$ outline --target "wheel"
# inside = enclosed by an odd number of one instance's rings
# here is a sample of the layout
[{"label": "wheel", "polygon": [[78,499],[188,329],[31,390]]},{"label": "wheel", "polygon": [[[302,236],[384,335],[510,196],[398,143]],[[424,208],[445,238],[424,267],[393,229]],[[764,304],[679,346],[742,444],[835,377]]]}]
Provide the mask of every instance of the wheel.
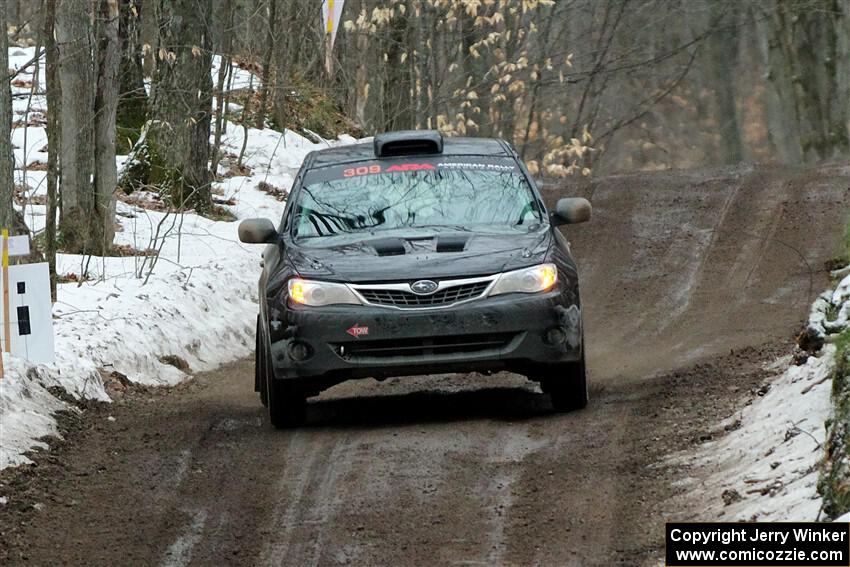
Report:
[{"label": "wheel", "polygon": [[541,389],[549,395],[553,409],[557,412],[563,412],[585,408],[588,400],[585,359],[583,351],[580,360],[575,362],[563,364],[547,371],[547,376],[540,379]]},{"label": "wheel", "polygon": [[262,334],[258,323],[256,352],[255,357],[256,375],[255,379],[260,392],[261,401],[268,409],[271,423],[276,429],[283,429],[302,425],[306,417],[306,397],[300,387],[296,384],[289,383],[275,378],[271,362],[271,354],[269,342]]},{"label": "wheel", "polygon": [[262,405],[268,408],[268,400],[266,382],[268,374],[269,376],[268,359],[265,347],[265,340],[262,338],[260,325],[258,316],[256,331],[255,350],[255,391],[259,392]]},{"label": "wheel", "polygon": [[290,384],[285,381],[276,379],[270,375],[266,381],[268,406],[270,420],[273,426],[278,429],[285,429],[299,426],[303,424],[306,418],[306,397],[303,391],[296,385]]}]

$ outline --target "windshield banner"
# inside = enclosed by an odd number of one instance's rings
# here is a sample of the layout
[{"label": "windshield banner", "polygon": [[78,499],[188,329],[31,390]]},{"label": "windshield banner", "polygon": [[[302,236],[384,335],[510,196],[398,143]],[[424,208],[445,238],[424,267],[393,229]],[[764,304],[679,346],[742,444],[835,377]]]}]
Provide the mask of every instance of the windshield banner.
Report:
[{"label": "windshield banner", "polygon": [[464,156],[407,156],[399,159],[387,159],[368,161],[362,161],[319,168],[310,171],[306,176],[304,184],[308,185],[342,179],[374,175],[429,171],[456,171],[460,170],[500,172],[507,173],[519,173],[519,169],[515,159],[508,157]]}]

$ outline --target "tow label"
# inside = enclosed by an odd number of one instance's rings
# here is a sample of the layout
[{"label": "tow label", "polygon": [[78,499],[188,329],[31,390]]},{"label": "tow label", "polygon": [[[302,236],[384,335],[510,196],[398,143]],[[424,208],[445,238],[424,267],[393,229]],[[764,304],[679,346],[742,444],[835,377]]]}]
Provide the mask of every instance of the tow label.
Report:
[{"label": "tow label", "polygon": [[350,335],[356,338],[360,338],[362,336],[369,335],[369,330],[368,326],[361,326],[356,324],[349,328],[346,332]]}]

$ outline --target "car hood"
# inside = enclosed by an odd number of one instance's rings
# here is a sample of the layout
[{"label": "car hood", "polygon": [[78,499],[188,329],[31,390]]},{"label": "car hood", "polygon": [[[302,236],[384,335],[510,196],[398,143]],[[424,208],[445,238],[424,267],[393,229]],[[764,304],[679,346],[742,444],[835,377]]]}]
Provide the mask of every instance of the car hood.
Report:
[{"label": "car hood", "polygon": [[547,227],[535,232],[504,234],[470,233],[439,235],[433,238],[407,238],[376,239],[336,246],[322,247],[288,245],[287,254],[296,272],[303,277],[355,283],[386,281],[408,281],[418,279],[440,279],[486,275],[537,264],[544,261],[551,242],[551,236]]}]

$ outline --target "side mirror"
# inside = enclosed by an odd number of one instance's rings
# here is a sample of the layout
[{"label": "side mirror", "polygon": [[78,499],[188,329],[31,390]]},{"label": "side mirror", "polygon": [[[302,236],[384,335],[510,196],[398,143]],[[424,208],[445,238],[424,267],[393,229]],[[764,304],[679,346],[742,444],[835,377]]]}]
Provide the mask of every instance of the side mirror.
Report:
[{"label": "side mirror", "polygon": [[592,207],[589,201],[583,198],[563,198],[557,201],[551,221],[556,227],[565,224],[574,224],[588,221],[591,217]]},{"label": "side mirror", "polygon": [[261,244],[274,242],[277,238],[278,234],[273,224],[268,219],[262,218],[256,218],[252,219],[247,219],[241,222],[238,228],[238,235],[241,242],[246,243]]}]

